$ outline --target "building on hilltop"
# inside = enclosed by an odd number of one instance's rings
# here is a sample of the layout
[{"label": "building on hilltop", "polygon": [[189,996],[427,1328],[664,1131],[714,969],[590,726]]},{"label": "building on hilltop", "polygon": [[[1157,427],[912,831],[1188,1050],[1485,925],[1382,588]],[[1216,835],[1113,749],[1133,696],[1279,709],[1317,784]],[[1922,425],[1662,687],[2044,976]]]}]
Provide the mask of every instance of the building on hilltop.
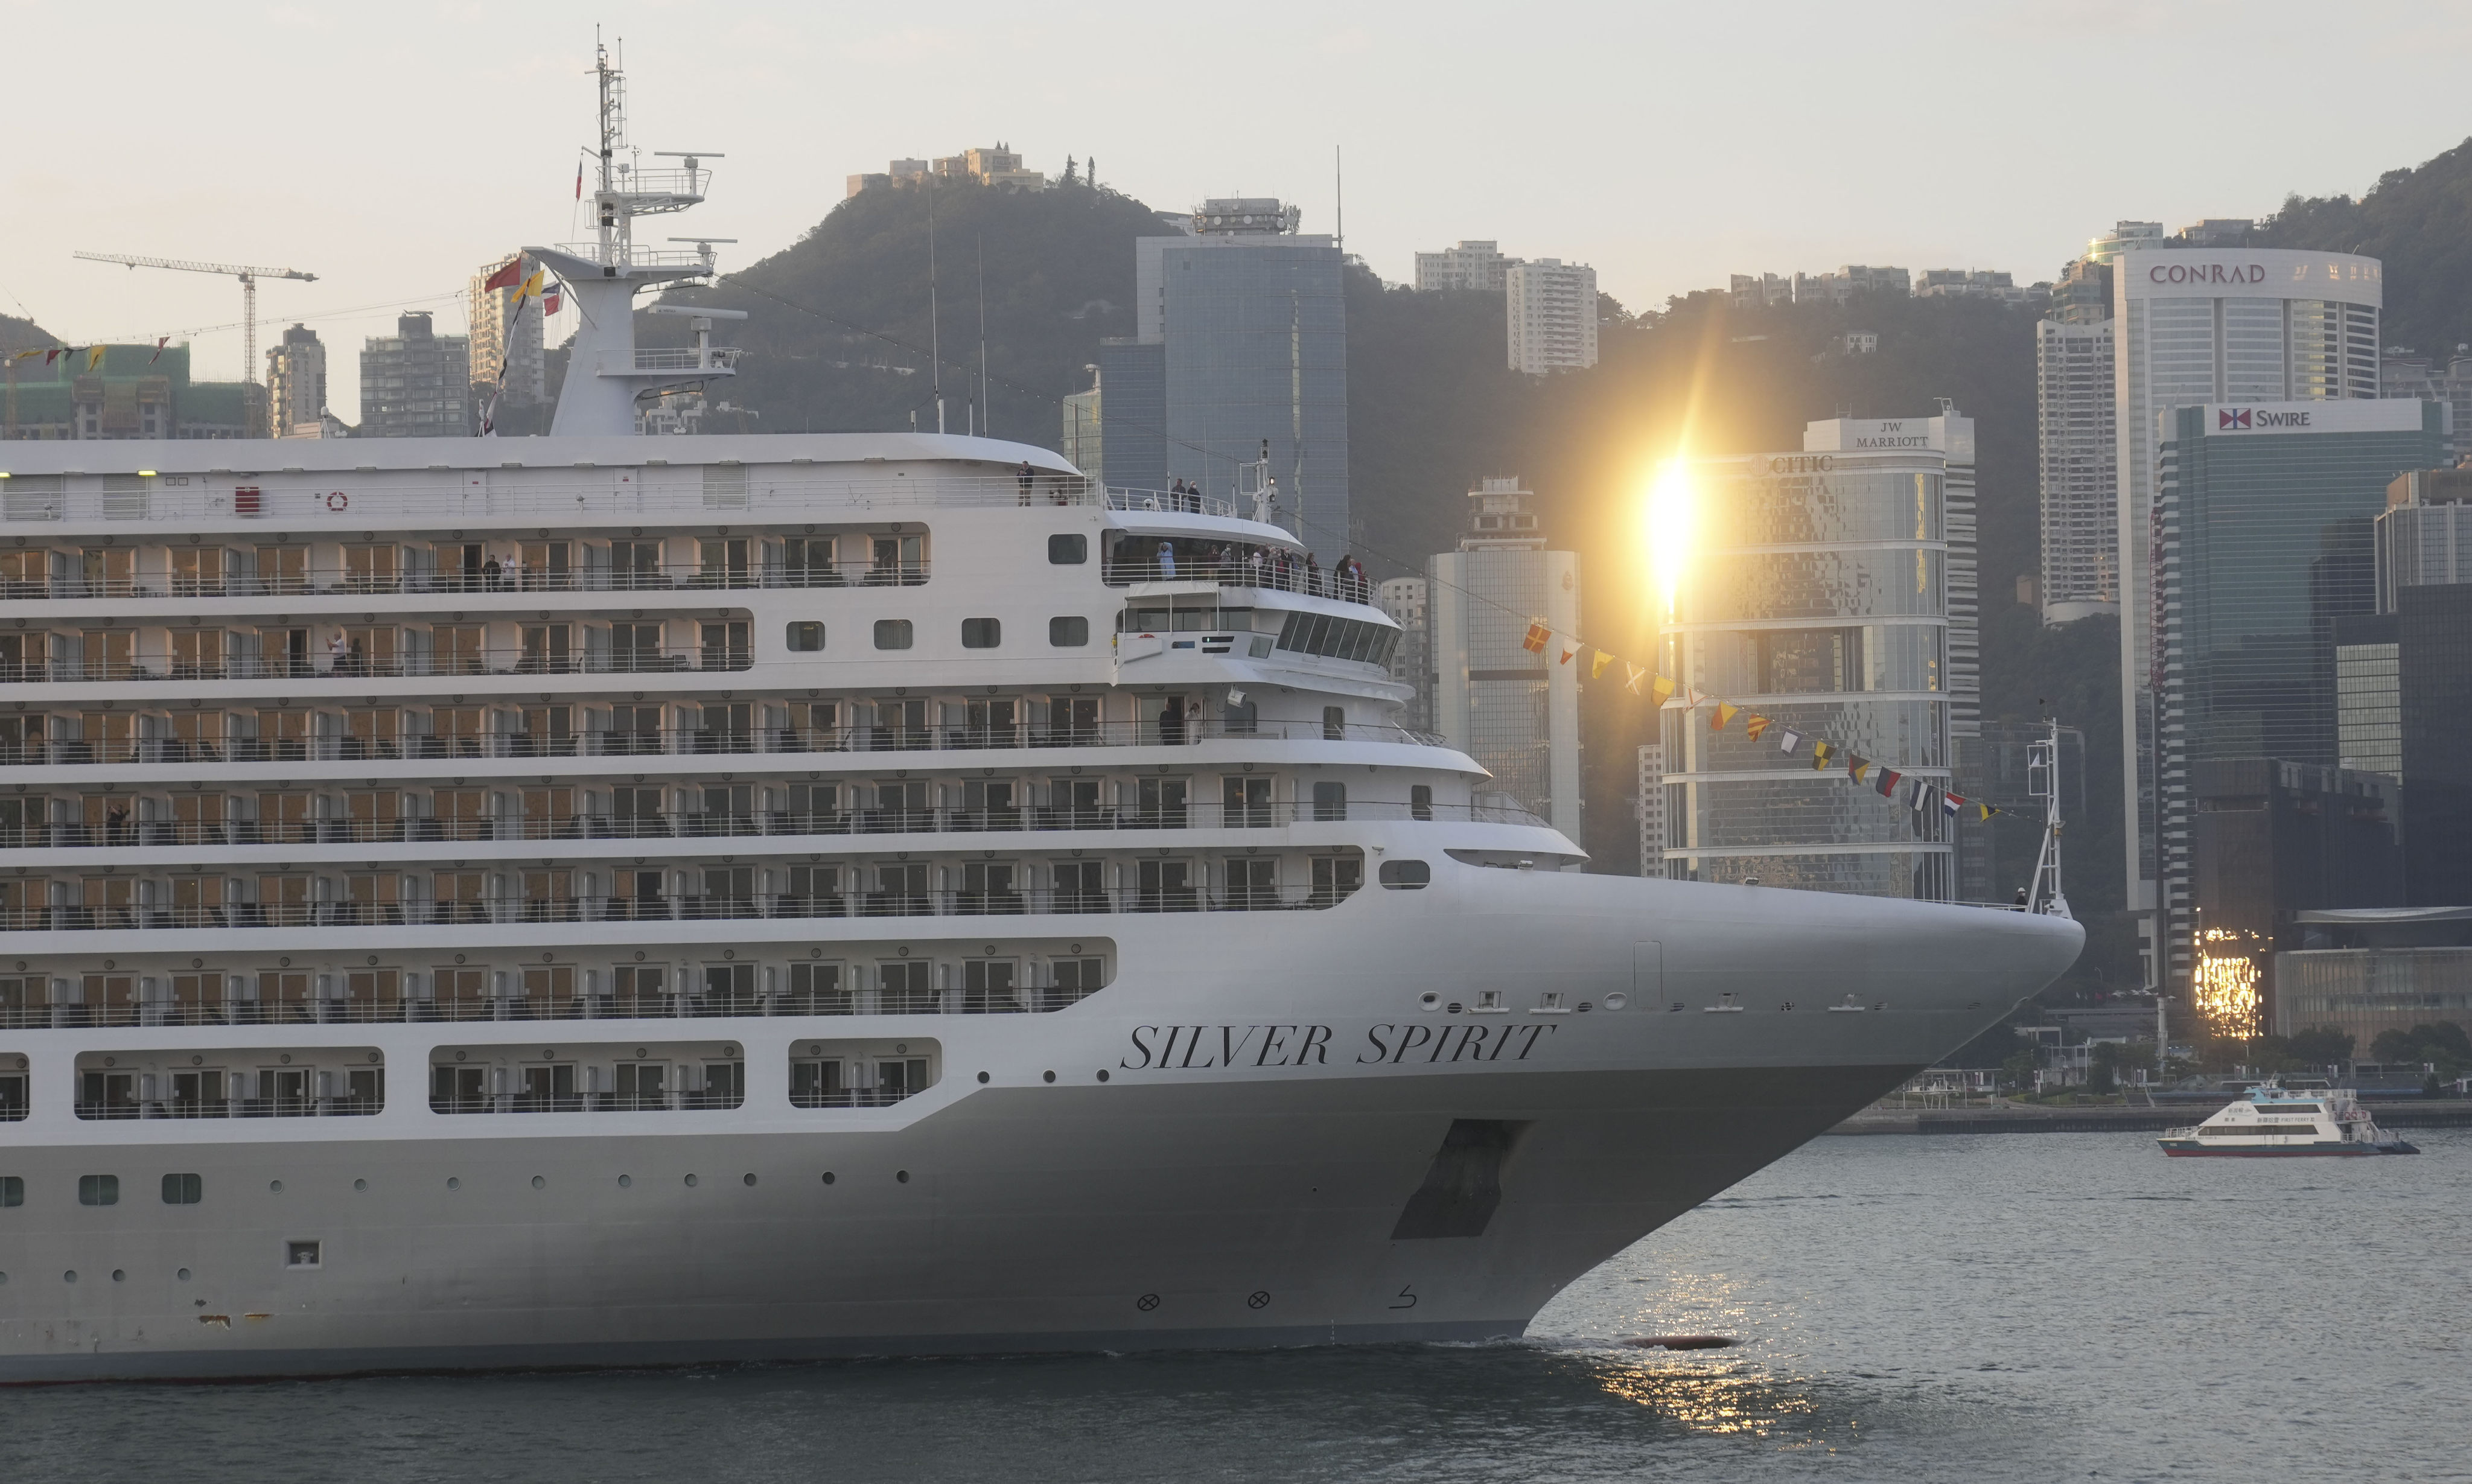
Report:
[{"label": "building on hilltop", "polygon": [[[2138,920],[2150,986],[2164,982],[2161,824],[2157,789],[2158,692],[2166,676],[2155,618],[2164,611],[2153,574],[2170,550],[2157,500],[2160,440],[2175,436],[2180,408],[2216,408],[2242,436],[2271,433],[2278,439],[2338,423],[2298,419],[2311,408],[2265,405],[2377,398],[2382,264],[2356,254],[2252,248],[2194,248],[2141,233],[2149,224],[2122,224],[2141,232],[2112,257],[2118,567],[2120,575],[2124,845],[2129,913]],[[2396,447],[2367,460],[2397,459],[2383,468],[2345,465],[2340,505],[2366,521],[2383,504],[2385,485],[2399,471],[2436,463],[2436,446],[2418,452],[2413,431],[2372,435],[2400,438],[2415,451]],[[2259,600],[2285,616],[2310,614],[2313,599],[2303,561],[2298,584],[2288,581]],[[2249,745],[2243,754],[2331,764],[2331,743],[2305,754]],[[2416,404],[2398,404],[2403,425],[2420,426]],[[2357,539],[2365,560],[2369,539],[2364,528]],[[2229,443],[2208,427],[2201,434],[2209,442]]]},{"label": "building on hilltop", "polygon": [[1913,289],[1913,297],[1985,299],[2004,303],[2022,304],[2032,301],[2033,294],[2030,288],[2014,284],[2010,274],[2004,271],[1941,269],[1922,271]]},{"label": "building on hilltop", "polygon": [[1857,293],[1882,293],[1906,298],[1911,292],[1911,275],[1905,268],[1845,264],[1833,272],[1815,275],[1795,273],[1790,278],[1771,274],[1730,275],[1729,296],[1736,308],[1767,307],[1784,304],[1849,303]]},{"label": "building on hilltop", "polygon": [[[1580,593],[1577,553],[1550,550],[1530,492],[1513,477],[1485,479],[1470,492],[1470,528],[1456,550],[1427,559],[1432,729],[1491,772],[1495,786],[1575,840],[1582,838],[1577,663],[1560,663],[1557,646],[1579,630]],[[1554,635],[1539,653],[1525,644],[1531,623],[1546,624]]]},{"label": "building on hilltop", "polygon": [[1403,634],[1390,662],[1390,678],[1413,688],[1414,694],[1401,712],[1401,723],[1414,730],[1431,730],[1432,688],[1429,621],[1429,581],[1421,576],[1386,579],[1376,587],[1375,604],[1400,626]]},{"label": "building on hilltop", "polygon": [[[519,285],[489,289],[486,282],[504,263],[484,264],[471,276],[468,287],[469,373],[475,383],[494,387],[503,362],[506,371],[502,403],[508,408],[537,405],[547,402],[546,367],[542,307],[537,301],[518,312]],[[540,268],[538,261],[526,256],[518,267],[519,281]],[[488,393],[478,395],[486,404]]]},{"label": "building on hilltop", "polygon": [[1461,291],[1505,291],[1507,269],[1524,260],[1501,254],[1497,242],[1463,240],[1454,247],[1436,251],[1419,251],[1414,254],[1414,288],[1420,292]]},{"label": "building on hilltop", "polygon": [[[2434,463],[2447,417],[2442,403],[2362,399],[2182,405],[2162,415],[2153,529],[2153,651],[2144,659],[2156,794],[2153,810],[2155,966],[2171,993],[2190,993],[2199,952],[2222,922],[2202,922],[2195,850],[2208,810],[2196,771],[2206,764],[2256,762],[2334,771],[2340,763],[2337,622],[2376,611],[2372,527],[2395,472]],[[2301,901],[2300,906],[2367,905],[2364,902]]]},{"label": "building on hilltop", "polygon": [[1277,481],[1277,514],[1326,565],[1350,549],[1345,321],[1340,252],[1330,236],[1299,233],[1300,211],[1272,198],[1207,200],[1184,219],[1187,230],[1135,239],[1136,336],[1100,346],[1101,424],[1105,484],[1156,491],[1179,479],[1211,497],[1235,498],[1253,469]]},{"label": "building on hilltop", "polygon": [[991,148],[970,148],[957,155],[929,160],[910,158],[891,159],[886,172],[850,174],[845,179],[845,198],[856,196],[868,189],[909,187],[939,180],[958,183],[965,180],[1010,190],[1043,190],[1048,182],[1043,173],[1024,169],[1021,156],[999,143]]},{"label": "building on hilltop", "polygon": [[265,390],[249,383],[190,381],[191,351],[189,346],[110,345],[97,360],[87,347],[11,363],[0,421],[0,438],[28,441],[199,439],[237,439],[264,436]]},{"label": "building on hilltop", "polygon": [[358,437],[469,437],[475,433],[469,338],[435,335],[428,311],[400,315],[395,336],[367,338],[361,356],[362,404]]},{"label": "building on hilltop", "polygon": [[2379,392],[2382,396],[2436,400],[2448,403],[2451,411],[2451,427],[2447,449],[2450,462],[2460,462],[2472,454],[2472,345],[2459,345],[2441,369],[2434,357],[2422,355],[2403,347],[2386,347],[2380,364]]},{"label": "building on hilltop", "polygon": [[1598,361],[1597,276],[1593,267],[1545,258],[1509,265],[1506,271],[1508,364],[1512,370],[1531,374],[1583,369]]}]

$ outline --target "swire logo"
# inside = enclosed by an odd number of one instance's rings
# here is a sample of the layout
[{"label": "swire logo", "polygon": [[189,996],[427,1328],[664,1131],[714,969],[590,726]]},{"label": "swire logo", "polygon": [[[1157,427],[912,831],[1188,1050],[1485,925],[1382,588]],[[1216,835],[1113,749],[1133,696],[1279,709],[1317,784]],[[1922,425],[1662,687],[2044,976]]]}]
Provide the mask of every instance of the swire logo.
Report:
[{"label": "swire logo", "polygon": [[2219,430],[2237,429],[2248,430],[2252,427],[2251,412],[2248,408],[2235,409],[2219,409]]}]

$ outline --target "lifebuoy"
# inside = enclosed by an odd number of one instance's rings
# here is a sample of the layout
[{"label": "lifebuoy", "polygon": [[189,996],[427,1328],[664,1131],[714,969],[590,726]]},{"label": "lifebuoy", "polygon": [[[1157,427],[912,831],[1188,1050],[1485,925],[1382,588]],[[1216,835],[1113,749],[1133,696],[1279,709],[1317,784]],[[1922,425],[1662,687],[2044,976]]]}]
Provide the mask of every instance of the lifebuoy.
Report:
[{"label": "lifebuoy", "polygon": [[325,496],[325,503],[328,510],[338,512],[345,510],[349,503],[349,495],[343,491],[332,491]]}]

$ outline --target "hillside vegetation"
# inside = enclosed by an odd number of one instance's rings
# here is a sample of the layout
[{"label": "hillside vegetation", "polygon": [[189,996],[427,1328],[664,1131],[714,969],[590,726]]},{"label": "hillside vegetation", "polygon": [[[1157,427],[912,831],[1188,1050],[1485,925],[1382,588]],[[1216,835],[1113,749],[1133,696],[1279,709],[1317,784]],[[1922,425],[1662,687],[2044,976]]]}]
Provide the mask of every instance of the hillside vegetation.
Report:
[{"label": "hillside vegetation", "polygon": [[2362,253],[2384,260],[2383,340],[2443,358],[2459,346],[2472,346],[2472,138],[2416,167],[2387,171],[2359,201],[2347,195],[2319,198],[2289,197],[2279,211],[2262,223],[2259,245]]}]

